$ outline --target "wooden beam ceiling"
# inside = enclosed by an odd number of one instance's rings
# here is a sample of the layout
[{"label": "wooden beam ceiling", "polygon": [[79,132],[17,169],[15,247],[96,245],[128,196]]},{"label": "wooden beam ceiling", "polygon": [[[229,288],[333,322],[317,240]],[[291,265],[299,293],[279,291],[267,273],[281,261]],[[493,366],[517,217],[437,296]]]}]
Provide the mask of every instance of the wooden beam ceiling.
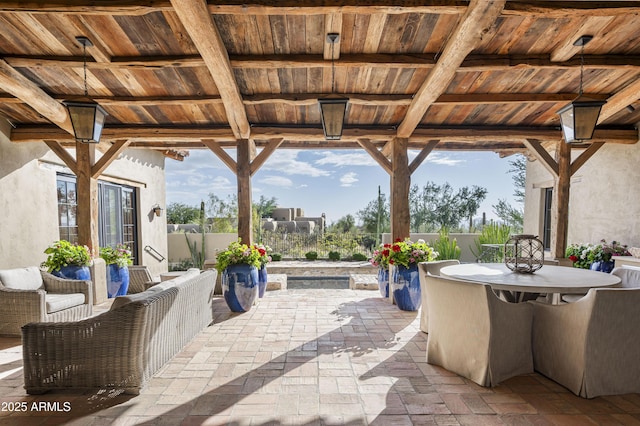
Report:
[{"label": "wooden beam ceiling", "polygon": [[505,0],[494,0],[490,2],[484,1],[471,1],[467,10],[446,44],[436,64],[416,94],[404,118],[397,131],[397,136],[401,138],[409,137],[418,125],[431,104],[446,90],[462,62],[493,24],[504,7]]},{"label": "wooden beam ceiling", "polygon": [[170,0],[175,11],[203,59],[217,87],[222,99],[230,126],[237,139],[248,139],[250,134],[250,125],[242,101],[242,97],[232,70],[227,51],[217,28],[214,24],[204,2],[188,0]]}]

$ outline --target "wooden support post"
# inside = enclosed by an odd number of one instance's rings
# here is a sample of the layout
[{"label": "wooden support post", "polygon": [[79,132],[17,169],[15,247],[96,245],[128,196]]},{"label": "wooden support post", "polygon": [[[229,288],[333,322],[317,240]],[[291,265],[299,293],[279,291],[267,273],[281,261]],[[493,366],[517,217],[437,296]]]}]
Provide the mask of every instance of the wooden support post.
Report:
[{"label": "wooden support post", "polygon": [[571,166],[571,146],[563,141],[558,143],[558,177],[556,181],[555,200],[556,209],[555,220],[555,234],[551,237],[556,239],[552,246],[553,248],[552,258],[559,259],[565,257],[565,252],[567,244],[568,217],[570,190]]},{"label": "wooden support post", "polygon": [[408,138],[395,138],[392,142],[392,162],[391,185],[391,231],[392,241],[409,237],[410,233],[410,222],[409,205],[410,173],[407,150],[408,146]]},{"label": "wooden support post", "polygon": [[254,144],[248,140],[239,140],[237,147],[237,180],[238,202],[238,235],[242,242],[249,245],[252,244],[252,232],[253,228],[252,219],[251,169],[252,153]]},{"label": "wooden support post", "polygon": [[99,248],[98,223],[98,186],[97,179],[93,178],[92,170],[95,160],[95,145],[76,142],[77,182],[77,206],[78,240],[79,244],[87,245],[94,256],[98,256]]}]

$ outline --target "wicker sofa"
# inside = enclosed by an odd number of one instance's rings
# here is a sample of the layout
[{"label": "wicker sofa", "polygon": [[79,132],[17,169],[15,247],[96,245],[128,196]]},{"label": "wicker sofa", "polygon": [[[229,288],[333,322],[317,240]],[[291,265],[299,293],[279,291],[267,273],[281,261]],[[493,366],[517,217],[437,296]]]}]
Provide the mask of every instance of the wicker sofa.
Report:
[{"label": "wicker sofa", "polygon": [[25,390],[30,394],[38,394],[54,389],[83,388],[114,388],[121,389],[130,394],[138,394],[152,375],[187,344],[195,335],[212,322],[212,300],[217,271],[209,270],[203,273],[196,269],[191,269],[185,274],[152,287],[141,293],[117,297],[114,301],[110,310],[94,317],[79,321],[60,323],[32,323],[22,327]]},{"label": "wicker sofa", "polygon": [[35,266],[31,267],[0,270],[0,335],[21,336],[21,326],[31,322],[50,322],[73,321],[89,317],[92,313],[93,294],[91,281],[72,280],[60,278],[41,270]]}]

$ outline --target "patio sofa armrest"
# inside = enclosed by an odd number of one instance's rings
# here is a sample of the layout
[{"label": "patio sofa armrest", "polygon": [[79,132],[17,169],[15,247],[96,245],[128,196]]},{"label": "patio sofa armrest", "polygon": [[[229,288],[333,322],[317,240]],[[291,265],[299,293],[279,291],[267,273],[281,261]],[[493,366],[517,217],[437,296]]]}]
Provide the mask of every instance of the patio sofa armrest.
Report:
[{"label": "patio sofa armrest", "polygon": [[42,272],[42,274],[45,290],[49,293],[63,294],[80,293],[85,294],[87,301],[91,303],[93,302],[92,282],[88,280],[75,280],[60,278],[46,272]]}]

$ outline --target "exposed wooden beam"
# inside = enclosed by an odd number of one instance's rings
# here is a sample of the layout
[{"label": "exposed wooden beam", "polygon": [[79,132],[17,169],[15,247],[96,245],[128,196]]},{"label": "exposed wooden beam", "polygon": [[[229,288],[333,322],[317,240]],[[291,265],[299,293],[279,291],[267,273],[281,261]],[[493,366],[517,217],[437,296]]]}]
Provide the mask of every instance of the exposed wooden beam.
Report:
[{"label": "exposed wooden beam", "polygon": [[282,143],[284,139],[282,138],[275,139],[269,140],[260,153],[255,157],[251,163],[250,168],[250,173],[252,177],[264,163]]},{"label": "exposed wooden beam", "polygon": [[67,110],[63,105],[52,98],[39,87],[16,70],[0,58],[0,89],[20,99],[46,118],[73,136],[73,128]]},{"label": "exposed wooden beam", "polygon": [[523,142],[533,156],[540,161],[541,165],[542,165],[555,177],[557,177],[559,172],[558,168],[558,164],[554,158],[549,154],[539,141],[532,139],[528,139]]},{"label": "exposed wooden beam", "polygon": [[[423,2],[412,0],[323,0],[319,6],[317,0],[255,0],[249,3],[244,0],[231,0],[220,4],[213,2],[207,6],[210,14],[295,15],[328,14],[338,9],[343,13],[375,13],[392,14],[415,13],[450,14],[463,14],[469,2],[456,0]],[[53,13],[89,15],[123,15],[138,16],[159,11],[170,11],[172,7],[170,0],[131,0],[126,2],[107,0],[77,0],[73,1],[49,0],[32,1],[10,0],[0,2],[0,11],[38,13]],[[640,13],[640,1],[540,1],[530,0],[526,1],[508,2],[502,14],[506,16],[525,16],[556,18],[572,18],[577,13],[592,16],[617,16],[629,13]]]},{"label": "exposed wooden beam", "polygon": [[480,1],[469,2],[469,7],[447,42],[439,59],[416,94],[411,105],[408,109],[405,117],[399,126],[397,132],[398,138],[406,138],[410,136],[419,124],[430,105],[444,92],[455,75],[455,71],[471,51],[495,22],[503,8],[506,0]]},{"label": "exposed wooden beam", "polygon": [[412,175],[415,171],[422,163],[439,143],[439,140],[430,140],[427,144],[419,153],[409,165],[409,171]]},{"label": "exposed wooden beam", "polygon": [[601,113],[598,119],[598,123],[602,123],[620,111],[624,109],[629,105],[640,99],[640,77],[633,82],[609,98],[606,103],[602,108]]},{"label": "exposed wooden beam", "polygon": [[[550,54],[515,55],[503,55],[469,54],[455,71],[459,73],[490,71],[503,71],[511,69],[556,70],[579,68],[582,61],[577,56],[561,62],[554,61]],[[410,69],[431,69],[437,64],[433,54],[406,54],[367,53],[363,54],[341,54],[334,64],[337,69],[351,67]],[[309,54],[279,55],[230,55],[229,60],[233,69],[266,69],[277,68],[290,69],[313,68],[331,68],[331,62],[324,59],[323,55]],[[183,55],[177,56],[122,57],[112,57],[109,62],[87,61],[87,69],[92,70],[152,69],[203,67],[205,63],[200,55]],[[3,59],[14,68],[31,67],[80,68],[83,66],[83,57],[77,57],[5,55]],[[617,55],[584,55],[584,69],[637,70],[640,66],[640,55]]]},{"label": "exposed wooden beam", "polygon": [[542,1],[530,0],[521,2],[509,1],[506,5],[502,14],[506,16],[523,16],[540,17],[552,19],[569,18],[575,17],[577,13],[583,16],[618,16],[630,13],[636,13],[640,12],[640,2],[636,1]]},{"label": "exposed wooden beam", "polygon": [[372,144],[370,140],[362,138],[357,139],[357,143],[364,149],[365,149],[374,160],[389,174],[391,175],[393,171],[391,161],[380,152],[375,145]]},{"label": "exposed wooden beam", "polygon": [[76,161],[62,145],[56,141],[52,140],[44,140],[45,144],[58,156],[73,173],[77,175],[77,165]]},{"label": "exposed wooden beam", "polygon": [[91,176],[95,178],[99,177],[106,168],[127,148],[130,143],[130,140],[118,140],[113,144],[91,168]]},{"label": "exposed wooden beam", "polygon": [[205,139],[201,141],[203,145],[209,148],[222,162],[235,174],[237,174],[237,163],[222,147],[218,142],[211,140]]},{"label": "exposed wooden beam", "polygon": [[[557,127],[534,128],[526,127],[485,127],[481,126],[459,127],[441,126],[439,127],[423,127],[416,129],[409,140],[415,142],[437,139],[443,142],[453,142],[476,144],[483,142],[494,143],[508,143],[519,142],[525,139],[534,139],[544,142],[558,142],[563,136]],[[109,126],[104,128],[101,140],[112,141],[128,138],[132,142],[180,142],[210,140],[235,143],[236,139],[229,128],[164,126]],[[339,146],[341,142],[350,141],[354,142],[361,138],[377,141],[389,141],[396,132],[388,127],[374,128],[345,128],[341,141],[325,141],[321,128],[296,128],[295,127],[254,127],[252,133],[254,140],[266,140],[283,137],[285,141],[293,141],[321,143],[327,147]],[[30,126],[19,125],[11,131],[10,141],[18,143],[39,142],[46,140],[55,140],[68,143],[74,141],[73,136],[51,125]],[[596,128],[592,142],[601,142],[623,144],[634,144],[638,142],[638,131],[634,129],[608,129]]]},{"label": "exposed wooden beam", "polygon": [[239,88],[234,76],[226,49],[217,28],[214,24],[206,4],[203,0],[170,0],[176,13],[205,62],[222,98],[229,124],[237,139],[248,139],[250,135],[250,126],[242,100]]},{"label": "exposed wooden beam", "polygon": [[571,163],[570,174],[572,176],[605,144],[602,142],[597,142],[589,145],[589,147],[584,151]]},{"label": "exposed wooden beam", "polygon": [[[436,99],[433,104],[438,105],[454,104],[459,105],[474,105],[527,104],[550,103],[568,103],[578,96],[574,93],[559,93],[555,94],[525,93],[514,94],[504,93],[483,93],[479,94],[443,94]],[[157,106],[210,105],[223,103],[220,96],[215,95],[211,96],[182,96],[148,97],[115,96],[107,97],[91,97],[103,107]],[[318,98],[327,94],[313,93],[307,94],[272,94],[248,95],[244,97],[243,102],[244,106],[271,104],[283,104],[293,106],[312,106],[317,104]],[[407,106],[411,104],[412,97],[407,95],[383,94],[371,94],[345,93],[344,96],[349,98],[350,104],[365,106]],[[21,99],[12,96],[0,94],[0,102],[9,104],[24,103]],[[586,96],[598,99],[606,100],[608,95],[584,93]],[[54,99],[63,100],[67,97],[57,95]]]}]

